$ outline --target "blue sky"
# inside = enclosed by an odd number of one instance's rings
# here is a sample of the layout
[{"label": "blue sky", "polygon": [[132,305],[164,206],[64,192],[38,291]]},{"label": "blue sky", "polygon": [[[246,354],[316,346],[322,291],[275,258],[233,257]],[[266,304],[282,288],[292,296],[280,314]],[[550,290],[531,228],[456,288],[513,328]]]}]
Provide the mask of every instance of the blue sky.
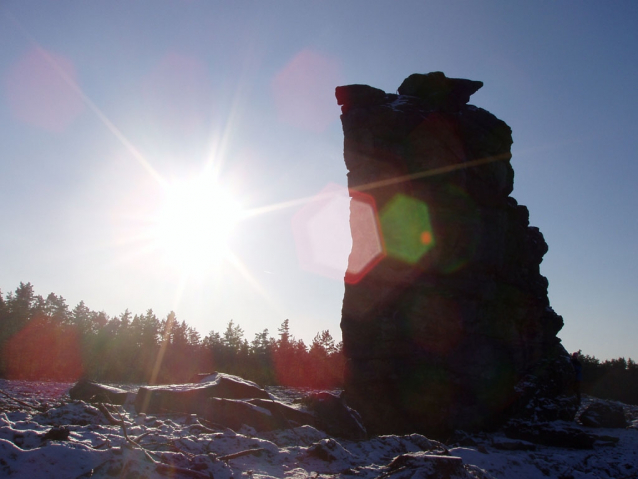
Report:
[{"label": "blue sky", "polygon": [[[0,2],[0,201],[3,206],[0,242],[0,287],[4,294],[29,280],[42,296],[55,291],[72,307],[83,299],[90,308],[118,316],[127,308],[137,314],[151,308],[162,318],[171,310],[205,335],[210,330],[223,331],[230,318],[243,327],[248,338],[267,327],[274,336],[279,325],[289,317],[293,334],[309,343],[316,332],[327,328],[338,339],[346,252],[347,209],[342,202],[330,210],[331,227],[316,226],[333,244],[337,272],[330,277],[305,269],[310,253],[294,231],[310,215],[307,200],[331,185],[346,185],[341,128],[334,86],[363,82],[393,93],[408,74],[442,70],[448,76],[484,81],[484,86],[470,102],[492,112],[513,127],[514,198],[529,207],[531,224],[540,227],[550,247],[540,269],[548,277],[551,304],[566,322],[560,335],[566,347],[604,358],[624,356],[638,359],[638,256],[636,252],[638,196],[636,192],[638,137],[638,3],[630,1],[599,2],[425,1],[218,2],[214,1],[56,2],[28,1]],[[216,171],[216,180],[246,211],[259,212],[237,223],[227,243],[233,257],[221,253],[196,274],[166,257],[154,227],[165,203],[167,185],[192,181],[208,168]]]}]

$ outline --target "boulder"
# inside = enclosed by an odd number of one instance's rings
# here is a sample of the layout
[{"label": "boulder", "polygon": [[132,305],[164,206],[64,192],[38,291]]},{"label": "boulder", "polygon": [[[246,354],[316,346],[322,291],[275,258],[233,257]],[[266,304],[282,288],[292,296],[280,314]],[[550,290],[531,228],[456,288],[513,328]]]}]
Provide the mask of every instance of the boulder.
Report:
[{"label": "boulder", "polygon": [[238,430],[244,425],[254,428],[257,432],[264,431],[289,428],[289,424],[282,415],[274,414],[269,410],[246,401],[230,399],[216,398],[209,398],[201,406],[198,412],[204,418],[212,422],[229,428],[234,430]]},{"label": "boulder", "polygon": [[527,375],[520,380],[515,389],[516,399],[509,409],[513,416],[535,422],[570,421],[574,419],[579,407],[578,399],[569,388],[570,381],[574,378],[573,367],[566,357],[560,355],[560,349],[555,352],[557,359],[540,361],[533,372]]},{"label": "boulder", "polygon": [[41,438],[42,441],[49,440],[64,441],[68,441],[70,437],[71,430],[67,427],[63,426],[55,426],[46,432]]},{"label": "boulder", "polygon": [[629,424],[625,416],[623,405],[599,402],[595,402],[586,407],[586,408],[581,414],[579,419],[583,426],[601,428],[625,428],[629,426]]},{"label": "boulder", "polygon": [[564,322],[549,304],[547,279],[540,273],[540,263],[548,248],[541,232],[529,224],[529,210],[512,198],[514,172],[511,163],[512,132],[508,125],[487,111],[467,104],[468,98],[482,86],[481,82],[450,78],[439,72],[410,75],[398,89],[398,96],[361,85],[338,86],[336,94],[343,113],[344,157],[352,199],[350,221],[353,243],[347,272],[341,322],[345,367],[345,398],[361,415],[366,429],[373,434],[402,434],[416,432],[443,439],[457,429],[472,431],[499,428],[512,417],[536,415],[540,418],[573,419],[576,409],[572,400],[574,375],[568,356],[557,335]]},{"label": "boulder", "polygon": [[93,382],[85,379],[81,379],[69,390],[69,395],[72,400],[81,400],[87,402],[100,403],[98,402],[122,405],[125,403],[129,393],[122,389]]},{"label": "boulder", "polygon": [[206,403],[208,398],[245,399],[259,398],[270,399],[270,395],[256,384],[236,376],[220,373],[216,373],[203,379],[201,383],[163,386],[146,386],[139,389],[135,402],[135,408],[138,413],[160,413],[170,411],[188,413],[198,413]]},{"label": "boulder", "polygon": [[338,442],[332,438],[325,438],[311,445],[307,450],[305,454],[306,456],[319,459],[328,462],[339,461],[346,464],[352,460],[353,455]]},{"label": "boulder", "polygon": [[434,109],[459,109],[469,101],[471,95],[477,91],[483,86],[483,82],[464,79],[448,78],[441,72],[432,72],[427,74],[413,74],[405,79],[398,89],[399,95],[406,95],[418,97],[422,100],[430,107]]},{"label": "boulder", "polygon": [[394,458],[391,463],[387,466],[387,472],[383,473],[383,477],[396,479],[423,478],[442,479],[451,478],[472,478],[476,477],[465,469],[463,461],[460,457],[436,455],[421,451],[402,454]]},{"label": "boulder", "polygon": [[346,405],[343,398],[327,392],[318,392],[310,395],[304,398],[304,402],[315,418],[315,426],[319,429],[333,436],[339,437],[352,440],[362,440],[367,438],[367,432],[358,413]]},{"label": "boulder", "polygon": [[242,378],[238,376],[222,373],[215,372],[200,379],[199,383],[205,385],[209,388],[214,388],[215,393],[214,397],[219,397],[235,399],[246,398],[257,398],[270,399],[270,395],[262,388],[254,382]]},{"label": "boulder", "polygon": [[528,442],[519,440],[503,439],[493,439],[491,446],[496,449],[508,451],[534,451],[537,449],[535,444]]},{"label": "boulder", "polygon": [[274,415],[283,419],[289,427],[294,427],[302,425],[306,425],[315,426],[315,417],[309,413],[292,407],[277,401],[262,399],[251,399],[246,402],[269,411]]},{"label": "boulder", "polygon": [[513,439],[520,439],[531,443],[563,448],[586,449],[593,449],[597,436],[586,433],[581,429],[559,421],[544,423],[534,423],[523,421],[511,421],[504,429],[506,436]]},{"label": "boulder", "polygon": [[339,105],[358,106],[364,106],[382,103],[386,97],[386,93],[382,90],[366,85],[350,85],[347,87],[336,87],[336,94],[337,102]]}]

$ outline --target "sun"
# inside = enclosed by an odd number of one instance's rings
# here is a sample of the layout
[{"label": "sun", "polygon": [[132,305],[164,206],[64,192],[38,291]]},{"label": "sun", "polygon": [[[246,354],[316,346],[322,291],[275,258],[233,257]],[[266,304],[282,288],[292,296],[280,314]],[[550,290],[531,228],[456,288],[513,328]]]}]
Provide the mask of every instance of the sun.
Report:
[{"label": "sun", "polygon": [[237,225],[243,217],[243,210],[240,204],[227,189],[217,181],[202,175],[182,180],[167,183],[164,188],[163,201],[159,207],[155,218],[153,232],[154,242],[166,263],[189,275],[204,275],[219,267],[222,261],[231,256],[230,243]]}]

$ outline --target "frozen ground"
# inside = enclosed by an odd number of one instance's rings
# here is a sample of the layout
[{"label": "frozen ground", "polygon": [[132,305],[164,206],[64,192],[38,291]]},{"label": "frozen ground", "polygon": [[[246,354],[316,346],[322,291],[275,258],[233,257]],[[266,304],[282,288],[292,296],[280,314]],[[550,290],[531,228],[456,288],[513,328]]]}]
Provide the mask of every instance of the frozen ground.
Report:
[{"label": "frozen ground", "polygon": [[[69,401],[67,393],[72,383],[12,381],[0,380],[0,476],[15,478],[162,478],[289,478],[293,479],[342,477],[403,479],[414,478],[543,478],[572,479],[597,478],[638,478],[638,406],[624,406],[633,423],[628,429],[582,429],[595,434],[617,437],[620,441],[599,441],[592,451],[540,446],[509,439],[499,433],[474,435],[465,438],[463,447],[442,444],[420,435],[378,437],[360,442],[335,439],[309,426],[266,433],[257,433],[249,428],[236,431],[217,427],[190,416],[180,415],[141,416],[136,414],[132,406],[109,407],[114,419],[123,421],[123,425],[111,425],[101,410],[90,404]],[[512,448],[527,448],[531,450],[506,450]]]}]

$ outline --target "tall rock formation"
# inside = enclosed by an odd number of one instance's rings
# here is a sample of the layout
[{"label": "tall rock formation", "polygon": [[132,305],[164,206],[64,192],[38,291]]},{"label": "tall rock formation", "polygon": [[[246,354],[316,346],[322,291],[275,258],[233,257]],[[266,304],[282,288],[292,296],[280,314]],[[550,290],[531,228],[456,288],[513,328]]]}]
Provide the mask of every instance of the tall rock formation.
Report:
[{"label": "tall rock formation", "polygon": [[[346,358],[346,397],[350,405],[360,412],[370,433],[423,432],[441,437],[455,429],[475,430],[496,427],[512,416],[534,416],[539,419],[572,418],[576,405],[569,392],[573,378],[569,357],[556,335],[564,323],[550,306],[547,294],[548,283],[538,268],[548,248],[538,228],[529,226],[528,210],[511,197],[514,175],[510,161],[511,129],[488,111],[467,104],[470,96],[483,86],[482,82],[448,78],[441,72],[410,75],[393,95],[366,85],[337,86],[336,97],[342,108],[345,159],[353,202],[350,221],[354,243],[349,265],[363,274],[347,274],[341,324]],[[378,229],[366,222],[356,204],[376,205]],[[383,253],[374,254],[374,245],[382,245]]]}]

